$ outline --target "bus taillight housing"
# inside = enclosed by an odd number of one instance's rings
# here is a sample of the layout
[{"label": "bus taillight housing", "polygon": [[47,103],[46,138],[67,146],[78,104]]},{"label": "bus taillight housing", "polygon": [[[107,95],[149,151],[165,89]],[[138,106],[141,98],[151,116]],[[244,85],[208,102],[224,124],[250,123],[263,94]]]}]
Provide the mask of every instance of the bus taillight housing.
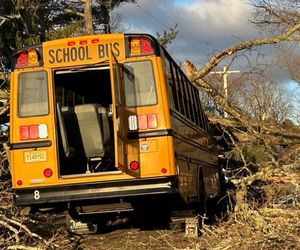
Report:
[{"label": "bus taillight housing", "polygon": [[154,54],[154,50],[152,42],[149,37],[145,37],[141,36],[143,37],[130,37],[129,40],[129,46],[130,56],[137,56],[150,55]]},{"label": "bus taillight housing", "polygon": [[48,137],[48,132],[47,125],[45,124],[41,124],[37,125],[32,125],[20,126],[19,129],[20,140],[23,141],[29,140],[44,139]]},{"label": "bus taillight housing", "polygon": [[42,64],[41,48],[39,47],[35,47],[33,48],[28,48],[27,50],[23,50],[18,52],[14,55],[15,61],[14,59],[15,64],[14,65],[15,68],[21,68],[32,67],[41,66]]},{"label": "bus taillight housing", "polygon": [[139,130],[152,129],[156,128],[158,127],[158,123],[157,114],[153,113],[154,114],[143,115],[135,116],[137,115],[132,115],[128,117],[129,130],[132,131],[139,129]]}]

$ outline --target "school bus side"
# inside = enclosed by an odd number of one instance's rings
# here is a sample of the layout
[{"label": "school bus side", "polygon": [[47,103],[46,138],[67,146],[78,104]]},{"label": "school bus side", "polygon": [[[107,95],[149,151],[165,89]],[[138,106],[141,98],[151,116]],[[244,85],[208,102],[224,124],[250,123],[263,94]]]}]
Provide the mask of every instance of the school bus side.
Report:
[{"label": "school bus side", "polygon": [[220,195],[225,191],[221,189],[223,179],[222,173],[218,161],[218,148],[217,143],[213,138],[211,129],[207,118],[201,106],[200,93],[200,89],[191,83],[186,76],[171,57],[166,50],[162,51],[166,82],[168,103],[170,110],[170,119],[174,144],[175,165],[176,165],[179,182],[179,191],[186,203],[197,202],[203,202],[206,198]]}]

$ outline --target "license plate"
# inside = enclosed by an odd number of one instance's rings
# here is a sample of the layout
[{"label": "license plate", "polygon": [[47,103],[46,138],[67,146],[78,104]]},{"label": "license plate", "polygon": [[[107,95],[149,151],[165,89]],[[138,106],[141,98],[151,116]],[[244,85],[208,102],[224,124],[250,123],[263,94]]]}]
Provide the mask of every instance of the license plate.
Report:
[{"label": "license plate", "polygon": [[33,151],[31,152],[24,152],[24,159],[25,163],[40,162],[46,161],[46,151]]}]

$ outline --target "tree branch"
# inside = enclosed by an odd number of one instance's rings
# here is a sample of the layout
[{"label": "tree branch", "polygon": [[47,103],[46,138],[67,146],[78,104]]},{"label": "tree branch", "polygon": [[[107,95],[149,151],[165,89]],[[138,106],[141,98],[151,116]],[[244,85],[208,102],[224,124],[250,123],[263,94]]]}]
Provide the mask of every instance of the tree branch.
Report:
[{"label": "tree branch", "polygon": [[300,41],[300,37],[293,37],[292,35],[298,31],[300,31],[300,23],[291,28],[285,33],[279,36],[262,38],[252,39],[239,44],[235,44],[235,45],[229,47],[223,51],[217,54],[210,58],[206,64],[201,68],[192,76],[190,78],[191,81],[195,81],[207,75],[212,69],[218,65],[221,61],[237,52],[242,50],[249,49],[255,46],[259,46],[269,44],[276,44],[283,41]]},{"label": "tree branch", "polygon": [[76,15],[84,18],[84,14],[80,12],[70,9],[64,9],[64,12],[67,13],[75,14]]}]

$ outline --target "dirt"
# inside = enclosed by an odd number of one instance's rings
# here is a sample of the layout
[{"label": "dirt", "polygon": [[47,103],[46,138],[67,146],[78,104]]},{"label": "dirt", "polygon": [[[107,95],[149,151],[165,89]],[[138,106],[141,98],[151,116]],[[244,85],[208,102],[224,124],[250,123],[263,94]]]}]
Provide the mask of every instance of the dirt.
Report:
[{"label": "dirt", "polygon": [[200,240],[186,237],[182,230],[173,230],[151,227],[143,225],[141,221],[130,221],[122,225],[112,226],[104,226],[97,234],[89,235],[77,235],[69,233],[65,225],[65,219],[64,214],[43,215],[39,214],[32,217],[32,220],[39,219],[39,224],[34,223],[30,225],[32,231],[38,232],[45,240],[46,238],[51,247],[49,248],[70,250],[73,249],[95,249],[99,250],[118,249],[189,249],[187,248],[194,249],[195,244]]}]

